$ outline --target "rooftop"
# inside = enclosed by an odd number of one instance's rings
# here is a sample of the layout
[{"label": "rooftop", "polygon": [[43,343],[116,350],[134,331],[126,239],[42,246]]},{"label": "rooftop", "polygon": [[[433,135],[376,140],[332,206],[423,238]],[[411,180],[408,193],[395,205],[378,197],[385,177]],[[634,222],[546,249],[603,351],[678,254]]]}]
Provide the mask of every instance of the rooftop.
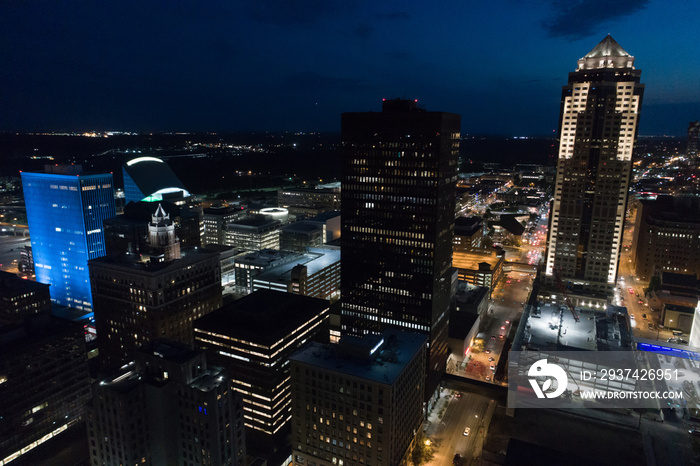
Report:
[{"label": "rooftop", "polygon": [[134,254],[124,253],[117,253],[90,260],[88,264],[98,267],[102,266],[114,269],[121,269],[142,274],[150,274],[155,275],[183,268],[190,265],[216,257],[219,253],[203,251],[199,248],[194,250],[190,250],[182,258],[174,260],[162,262],[144,262],[140,261],[140,257]]},{"label": "rooftop", "polygon": [[47,290],[50,285],[37,282],[21,278],[21,277],[10,272],[0,271],[0,296],[15,296],[24,294],[32,291],[43,290],[41,289]]},{"label": "rooftop", "polygon": [[281,229],[283,232],[287,232],[306,233],[314,231],[322,231],[322,227],[320,224],[308,221],[300,221],[286,226]]},{"label": "rooftop", "polygon": [[[339,345],[324,345],[312,342],[290,357],[290,360],[331,371],[388,385],[392,385],[407,365],[426,344],[427,337],[421,334],[406,332],[395,329],[387,329],[382,333],[380,341],[373,346],[374,351],[369,358],[360,358],[351,356],[344,352]],[[377,336],[367,336],[361,340],[368,339],[376,340]]]},{"label": "rooftop", "polygon": [[291,272],[294,267],[298,265],[303,265],[307,267],[307,274],[312,275],[329,266],[340,261],[341,251],[336,248],[332,249],[320,248],[309,248],[307,252],[299,254],[297,258],[295,258],[288,262],[271,267],[256,277],[256,280],[275,281],[288,282],[291,278]]},{"label": "rooftop", "polygon": [[453,255],[453,265],[455,268],[464,269],[475,270],[479,269],[479,263],[487,263],[493,271],[494,269],[502,258],[497,256],[495,252],[484,254],[455,252]]},{"label": "rooftop", "polygon": [[225,305],[221,308],[195,321],[194,328],[261,344],[270,347],[281,339],[293,333],[302,325],[329,309],[329,302],[325,300],[271,290],[263,289]]}]

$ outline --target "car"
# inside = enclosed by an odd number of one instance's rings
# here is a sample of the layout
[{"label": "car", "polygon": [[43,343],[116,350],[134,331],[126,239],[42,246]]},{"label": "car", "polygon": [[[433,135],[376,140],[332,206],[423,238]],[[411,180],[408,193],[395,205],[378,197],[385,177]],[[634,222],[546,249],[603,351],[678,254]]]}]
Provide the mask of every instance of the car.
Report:
[{"label": "car", "polygon": [[635,316],[632,314],[629,315],[629,316],[631,320],[635,320]]},{"label": "car", "polygon": [[493,334],[491,337],[492,340],[495,340],[496,338]]},{"label": "car", "polygon": [[688,341],[684,339],[680,338],[678,338],[677,341],[678,343],[683,344],[688,344]]},{"label": "car", "polygon": [[505,338],[504,337],[504,334],[500,334],[499,337],[501,339]]},{"label": "car", "polygon": [[509,324],[510,322],[510,320],[506,320],[505,323],[505,324]]},{"label": "car", "polygon": [[638,300],[638,304],[643,304],[643,301],[642,300]]},{"label": "car", "polygon": [[490,351],[492,350],[489,349],[485,350],[486,355],[487,354],[489,354],[492,352]]},{"label": "car", "polygon": [[505,326],[501,326],[500,328],[501,330],[505,330]]},{"label": "car", "polygon": [[465,427],[463,434],[464,436],[468,436],[470,433],[471,429],[469,427]]},{"label": "car", "polygon": [[460,466],[462,461],[462,458],[460,454],[455,454],[454,458],[453,459],[453,465],[458,466]]},{"label": "car", "polygon": [[634,289],[630,287],[629,289],[628,287],[629,294],[634,295]]},{"label": "car", "polygon": [[645,320],[647,317],[647,315],[646,314],[642,314],[642,316]]},{"label": "car", "polygon": [[688,431],[691,435],[696,436],[700,436],[700,430],[698,429],[691,429]]},{"label": "car", "polygon": [[461,398],[461,393],[457,392],[454,396],[457,398]]},{"label": "car", "polygon": [[495,371],[495,365],[493,364],[490,365],[490,370],[493,371]]},{"label": "car", "polygon": [[490,361],[494,361],[494,358],[493,357],[489,357],[488,360]]},{"label": "car", "polygon": [[485,379],[486,381],[490,381],[491,380],[490,376],[487,375]]}]

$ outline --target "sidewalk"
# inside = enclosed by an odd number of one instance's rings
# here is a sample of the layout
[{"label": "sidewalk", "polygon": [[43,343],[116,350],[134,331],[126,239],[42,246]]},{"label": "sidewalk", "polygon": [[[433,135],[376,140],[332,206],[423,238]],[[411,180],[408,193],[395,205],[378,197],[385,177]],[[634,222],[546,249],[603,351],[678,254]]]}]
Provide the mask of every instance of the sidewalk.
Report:
[{"label": "sidewalk", "polygon": [[451,400],[453,396],[452,393],[453,390],[445,388],[441,388],[439,398],[432,410],[428,414],[427,420],[425,421],[423,430],[427,437],[431,437],[435,435],[439,432],[442,422],[439,414],[444,411]]}]

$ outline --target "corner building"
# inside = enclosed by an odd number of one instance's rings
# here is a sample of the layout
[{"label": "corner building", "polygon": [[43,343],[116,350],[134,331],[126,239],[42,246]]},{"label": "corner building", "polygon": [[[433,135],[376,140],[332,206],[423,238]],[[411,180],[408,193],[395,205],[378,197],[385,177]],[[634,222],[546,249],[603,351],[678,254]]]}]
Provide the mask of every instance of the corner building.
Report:
[{"label": "corner building", "polygon": [[429,399],[437,387],[445,368],[448,351],[447,332],[449,312],[457,164],[461,122],[459,114],[426,111],[410,100],[384,100],[382,112],[346,113],[342,115],[343,175],[341,195],[341,248],[343,260],[341,272],[341,327],[343,334],[353,335],[378,334],[388,327],[428,334],[427,378],[425,400]]},{"label": "corner building", "polygon": [[337,345],[323,345],[310,343],[291,357],[293,465],[342,466],[368,465],[377,466],[407,465],[409,454],[414,444],[416,432],[421,431],[423,419],[422,413],[425,373],[426,335],[388,329],[380,336],[368,335],[363,338],[344,336]]},{"label": "corner building", "polygon": [[553,204],[551,211],[548,244],[546,256],[546,275],[554,279],[558,275],[573,290],[607,295],[614,288],[620,254],[632,161],[632,154],[637,134],[644,86],[640,82],[641,70],[634,69],[634,57],[625,51],[611,36],[607,36],[590,52],[578,61],[578,69],[569,74],[569,81],[562,91],[560,129],[560,144]]}]

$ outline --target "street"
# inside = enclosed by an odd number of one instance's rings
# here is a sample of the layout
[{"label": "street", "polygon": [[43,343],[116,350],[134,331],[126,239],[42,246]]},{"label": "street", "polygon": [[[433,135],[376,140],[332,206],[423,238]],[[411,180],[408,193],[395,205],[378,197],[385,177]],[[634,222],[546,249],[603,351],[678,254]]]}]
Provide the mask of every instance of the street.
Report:
[{"label": "street", "polygon": [[442,398],[431,414],[425,428],[425,432],[433,447],[435,454],[431,465],[450,465],[456,453],[463,457],[462,464],[467,465],[471,463],[471,459],[480,455],[492,416],[497,404],[497,399],[473,392],[467,383],[447,382],[445,387],[442,391]]}]

